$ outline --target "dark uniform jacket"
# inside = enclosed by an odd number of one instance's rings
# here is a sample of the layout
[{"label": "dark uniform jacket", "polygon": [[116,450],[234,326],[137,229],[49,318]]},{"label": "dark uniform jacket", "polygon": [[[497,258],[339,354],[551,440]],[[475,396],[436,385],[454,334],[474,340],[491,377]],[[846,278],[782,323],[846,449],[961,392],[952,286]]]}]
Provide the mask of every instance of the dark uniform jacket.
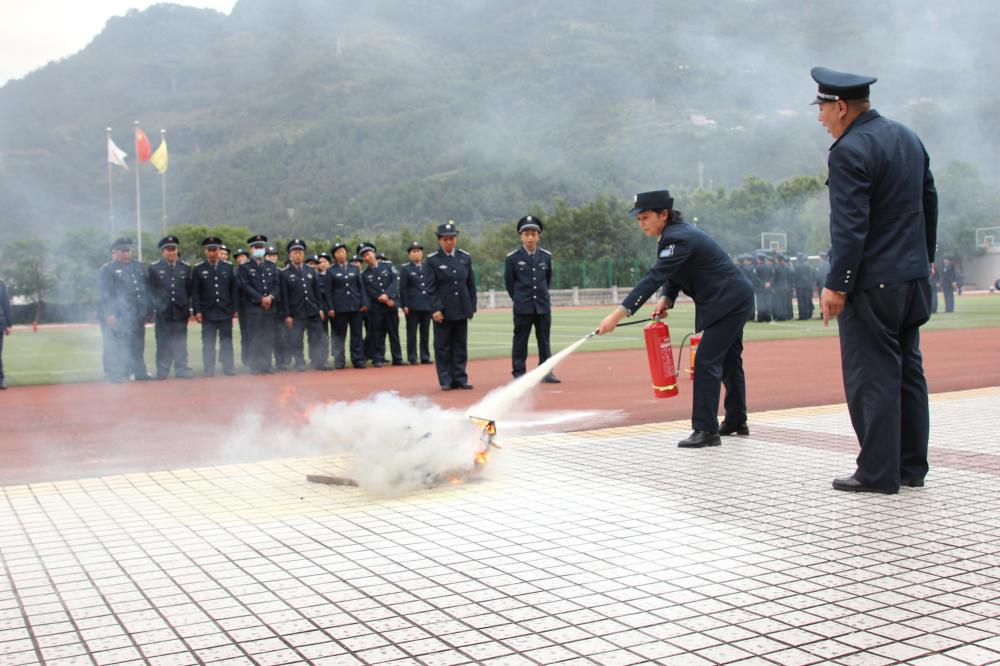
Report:
[{"label": "dark uniform jacket", "polygon": [[280,273],[280,280],[281,294],[280,300],[282,316],[302,319],[319,315],[320,311],[325,311],[327,308],[320,285],[319,275],[312,267],[304,265],[300,268],[291,265]]},{"label": "dark uniform jacket", "polygon": [[796,264],[794,271],[795,279],[794,286],[798,289],[812,289],[816,278],[815,271],[805,260]]},{"label": "dark uniform jacket", "polygon": [[429,284],[433,276],[431,267],[425,259],[418,268],[413,262],[408,262],[401,267],[399,275],[399,283],[400,307],[405,307],[415,311],[431,311],[431,306],[428,294]]},{"label": "dark uniform jacket", "polygon": [[551,312],[549,292],[552,276],[552,254],[545,249],[537,247],[533,255],[528,253],[523,246],[508,254],[505,260],[504,277],[506,290],[513,301],[513,314],[546,314]]},{"label": "dark uniform jacket", "polygon": [[773,287],[778,291],[784,291],[788,289],[792,286],[791,274],[790,267],[784,264],[776,263],[774,267],[774,272]]},{"label": "dark uniform jacket", "polygon": [[172,267],[166,260],[161,259],[148,268],[148,283],[154,309],[158,317],[173,320],[186,320],[190,315],[190,303],[192,284],[192,268],[187,264],[178,259]]},{"label": "dark uniform jacket", "polygon": [[328,269],[324,276],[325,280],[324,290],[326,294],[327,309],[337,312],[357,312],[369,304],[362,282],[360,270],[350,264],[346,264],[342,267],[334,262]]},{"label": "dark uniform jacket", "polygon": [[11,311],[9,295],[4,281],[0,281],[0,334],[3,334],[3,329],[13,326],[13,321]]},{"label": "dark uniform jacket", "polygon": [[192,269],[192,309],[195,315],[201,314],[205,320],[214,321],[230,319],[238,307],[239,295],[235,269],[231,264],[219,260],[214,267],[207,261],[201,262]]},{"label": "dark uniform jacket", "polygon": [[102,321],[109,316],[114,316],[120,320],[131,319],[129,320],[143,319],[152,312],[148,291],[146,268],[139,261],[131,261],[127,263],[112,261],[101,267],[98,274],[98,316]]},{"label": "dark uniform jacket", "polygon": [[427,256],[426,261],[432,272],[433,278],[430,283],[429,296],[432,311],[442,311],[445,320],[471,319],[477,308],[477,297],[474,273],[471,256],[463,250],[457,248],[451,257],[442,251],[436,251]]},{"label": "dark uniform jacket", "polygon": [[368,266],[361,275],[363,284],[369,301],[374,304],[383,293],[394,301],[399,301],[399,286],[396,273],[392,265],[387,262],[378,262],[375,267]]},{"label": "dark uniform jacket", "polygon": [[756,289],[770,289],[774,287],[775,273],[775,267],[762,261],[754,269],[754,279],[753,284]]},{"label": "dark uniform jacket", "polygon": [[919,138],[907,128],[870,110],[859,115],[841,137],[831,146],[828,160],[831,213],[830,224],[832,244],[830,269],[825,286],[836,291],[849,292],[928,277],[934,256],[937,225],[937,195],[929,165],[929,158]]},{"label": "dark uniform jacket", "polygon": [[[237,278],[240,294],[240,302],[244,310],[249,312],[262,310],[261,303],[265,296],[272,296],[275,301],[280,300],[280,281],[278,265],[265,259],[258,263],[252,259],[239,266],[237,270]],[[271,305],[271,313],[280,308],[277,302]]]},{"label": "dark uniform jacket", "polygon": [[660,287],[664,287],[666,296],[672,305],[681,290],[694,300],[696,306],[695,329],[701,331],[727,316],[746,311],[753,305],[753,290],[749,281],[715,241],[702,231],[684,222],[671,222],[664,229],[657,245],[658,261],[621,303],[632,314]]}]

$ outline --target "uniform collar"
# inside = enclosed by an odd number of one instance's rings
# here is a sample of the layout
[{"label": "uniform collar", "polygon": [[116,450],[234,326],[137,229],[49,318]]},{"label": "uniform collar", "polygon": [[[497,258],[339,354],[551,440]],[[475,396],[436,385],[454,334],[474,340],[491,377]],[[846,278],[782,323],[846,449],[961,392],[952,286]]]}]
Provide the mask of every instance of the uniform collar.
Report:
[{"label": "uniform collar", "polygon": [[830,150],[837,146],[851,130],[882,116],[874,109],[870,109],[860,114],[859,114],[845,130],[843,134],[830,146]]}]

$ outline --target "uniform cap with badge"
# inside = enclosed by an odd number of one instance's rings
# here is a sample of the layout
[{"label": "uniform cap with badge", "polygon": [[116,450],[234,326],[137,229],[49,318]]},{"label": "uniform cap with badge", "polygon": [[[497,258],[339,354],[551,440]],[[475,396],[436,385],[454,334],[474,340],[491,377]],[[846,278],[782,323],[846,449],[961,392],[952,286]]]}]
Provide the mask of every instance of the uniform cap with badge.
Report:
[{"label": "uniform cap with badge", "polygon": [[357,246],[356,252],[356,256],[363,257],[368,251],[376,252],[376,247],[371,243],[367,242],[363,242]]},{"label": "uniform cap with badge", "polygon": [[[289,241],[286,245],[286,251],[290,252],[297,249],[305,251],[308,248],[304,240],[295,238]],[[274,250],[273,246],[268,247],[268,252],[271,253],[271,252],[276,253],[276,250]]]},{"label": "uniform cap with badge", "polygon": [[249,254],[247,250],[243,248],[238,248],[235,252],[234,257],[245,256],[249,257]]},{"label": "uniform cap with badge", "polygon": [[416,249],[423,250],[422,244],[418,241],[412,241],[407,248],[407,252],[411,252]]},{"label": "uniform cap with badge", "polygon": [[123,248],[127,248],[131,249],[133,244],[133,240],[129,237],[120,237],[113,242],[111,246],[111,250],[118,250]]},{"label": "uniform cap with badge", "polygon": [[846,73],[823,67],[814,67],[810,72],[813,79],[818,85],[817,97],[810,103],[814,105],[828,102],[861,100],[869,98],[869,87],[877,81],[876,77]]},{"label": "uniform cap with badge", "polygon": [[647,192],[639,193],[635,195],[632,208],[629,213],[630,216],[635,216],[641,212],[651,210],[670,210],[673,206],[673,199],[668,190],[657,190]]},{"label": "uniform cap with badge", "polygon": [[460,234],[454,223],[448,222],[438,226],[436,233],[438,238],[447,237],[454,237]]},{"label": "uniform cap with badge", "polygon": [[251,237],[247,240],[248,246],[252,248],[260,246],[266,246],[268,239],[265,235],[258,234]]},{"label": "uniform cap with badge", "polygon": [[203,239],[201,243],[202,247],[209,249],[215,249],[219,248],[223,245],[223,241],[219,238],[214,236],[210,236]]},{"label": "uniform cap with badge", "polygon": [[337,241],[331,246],[330,251],[330,255],[335,254],[337,250],[342,248],[346,250],[347,248],[346,244],[340,241]]},{"label": "uniform cap with badge", "polygon": [[162,249],[167,248],[175,248],[179,247],[179,240],[176,236],[168,235],[161,239],[158,243],[158,248],[162,250]]},{"label": "uniform cap with badge", "polygon": [[543,229],[543,222],[537,217],[529,215],[521,218],[516,224],[517,232],[520,233],[525,230],[535,230],[541,233]]}]

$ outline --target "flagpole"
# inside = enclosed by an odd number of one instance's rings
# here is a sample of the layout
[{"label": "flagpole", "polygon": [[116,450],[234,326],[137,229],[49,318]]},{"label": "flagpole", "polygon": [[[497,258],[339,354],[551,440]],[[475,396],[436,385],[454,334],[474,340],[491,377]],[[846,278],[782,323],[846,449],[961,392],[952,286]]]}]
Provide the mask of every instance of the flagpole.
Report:
[{"label": "flagpole", "polygon": [[139,153],[138,138],[139,122],[137,119],[134,123],[134,144],[136,157],[135,168],[136,209],[136,226],[137,260],[142,262],[141,209],[140,170],[141,161],[138,157]]},{"label": "flagpole", "polygon": [[[114,232],[113,192],[113,186],[112,182],[113,177],[112,164],[110,159],[107,160],[108,176],[108,193],[109,215],[109,240],[113,240]],[[108,148],[110,147],[112,127],[106,127],[106,135],[108,143]]]},{"label": "flagpole", "polygon": [[[167,214],[166,193],[165,176],[166,172],[165,170],[160,173],[161,179],[162,218],[162,235],[165,236],[167,228]],[[161,145],[163,145],[165,141],[165,129],[160,129],[161,141]]]}]

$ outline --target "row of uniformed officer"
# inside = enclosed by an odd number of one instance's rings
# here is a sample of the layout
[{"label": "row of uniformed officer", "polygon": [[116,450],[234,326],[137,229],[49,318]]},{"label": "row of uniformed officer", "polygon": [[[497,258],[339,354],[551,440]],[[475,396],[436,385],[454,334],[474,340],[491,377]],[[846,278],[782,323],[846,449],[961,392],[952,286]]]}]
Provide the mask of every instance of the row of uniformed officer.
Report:
[{"label": "row of uniformed officer", "polygon": [[308,331],[309,355],[313,368],[319,370],[329,370],[326,364],[327,354],[325,331],[326,309],[326,295],[321,287],[318,272],[305,264],[306,243],[300,239],[293,239],[286,244],[290,264],[280,272],[280,305],[283,319],[288,330],[286,346],[297,371],[304,371],[306,367],[303,348],[303,338]]},{"label": "row of uniformed officer", "polygon": [[3,339],[6,335],[10,335],[13,322],[10,304],[10,298],[5,283],[0,279],[0,390],[5,390],[6,388],[4,377],[3,364],[2,359]]}]

